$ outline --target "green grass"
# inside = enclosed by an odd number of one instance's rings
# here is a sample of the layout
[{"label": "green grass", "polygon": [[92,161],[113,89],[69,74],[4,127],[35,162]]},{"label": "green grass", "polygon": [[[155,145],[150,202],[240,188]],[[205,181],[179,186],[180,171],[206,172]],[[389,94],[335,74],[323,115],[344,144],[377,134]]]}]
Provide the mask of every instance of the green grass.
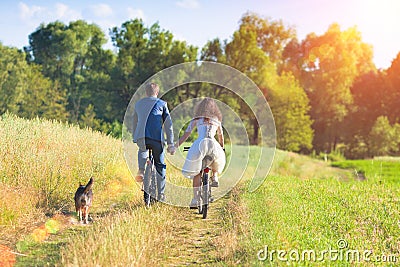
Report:
[{"label": "green grass", "polygon": [[335,162],[332,163],[332,166],[345,169],[350,169],[356,172],[362,171],[365,175],[368,180],[384,183],[389,183],[400,184],[400,161],[399,163],[400,158],[384,157],[379,157],[379,158],[367,160],[350,160]]},{"label": "green grass", "polygon": [[[283,266],[288,263],[278,259],[276,253],[273,260],[260,261],[257,257],[258,252],[268,246],[268,250],[284,250],[288,252],[295,251],[292,256],[296,259],[296,251],[301,252],[308,250],[314,250],[317,254],[330,248],[338,249],[338,241],[342,239],[347,241],[348,247],[341,251],[356,250],[371,250],[374,256],[389,255],[396,255],[398,264],[400,244],[400,222],[399,205],[400,187],[395,182],[394,169],[398,168],[397,163],[381,162],[372,166],[371,161],[348,161],[334,165],[347,168],[360,168],[366,171],[367,177],[371,175],[380,179],[368,179],[361,181],[354,179],[342,179],[338,176],[329,177],[323,173],[324,169],[320,168],[320,175],[303,179],[288,175],[271,175],[256,193],[247,193],[243,196],[247,204],[250,215],[250,235],[244,246],[247,247],[247,260],[254,265],[270,264]],[[288,261],[294,265],[313,265],[350,266],[356,261],[330,261],[328,256],[324,262],[315,262],[306,257],[304,261]]]}]

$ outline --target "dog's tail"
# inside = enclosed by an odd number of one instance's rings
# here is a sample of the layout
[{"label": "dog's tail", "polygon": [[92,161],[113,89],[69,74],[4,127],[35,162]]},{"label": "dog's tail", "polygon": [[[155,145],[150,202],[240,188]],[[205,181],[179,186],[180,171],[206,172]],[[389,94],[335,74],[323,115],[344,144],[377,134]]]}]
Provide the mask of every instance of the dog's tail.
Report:
[{"label": "dog's tail", "polygon": [[94,181],[94,179],[95,178],[91,177],[87,185],[85,186],[84,193],[85,194],[91,189]]}]

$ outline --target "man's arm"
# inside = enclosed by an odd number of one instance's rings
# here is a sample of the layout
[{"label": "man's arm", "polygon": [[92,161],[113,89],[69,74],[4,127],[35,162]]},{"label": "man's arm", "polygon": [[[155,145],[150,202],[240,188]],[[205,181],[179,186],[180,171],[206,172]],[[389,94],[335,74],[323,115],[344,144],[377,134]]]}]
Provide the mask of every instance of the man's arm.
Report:
[{"label": "man's arm", "polygon": [[164,123],[164,130],[166,134],[166,136],[167,144],[170,145],[174,143],[173,126],[172,120],[170,116],[169,109],[168,111],[167,103],[165,103],[163,113],[162,115]]},{"label": "man's arm", "polygon": [[138,117],[136,111],[136,110],[135,108],[134,113],[132,127],[132,139],[135,143],[134,138],[135,132],[137,127]]}]

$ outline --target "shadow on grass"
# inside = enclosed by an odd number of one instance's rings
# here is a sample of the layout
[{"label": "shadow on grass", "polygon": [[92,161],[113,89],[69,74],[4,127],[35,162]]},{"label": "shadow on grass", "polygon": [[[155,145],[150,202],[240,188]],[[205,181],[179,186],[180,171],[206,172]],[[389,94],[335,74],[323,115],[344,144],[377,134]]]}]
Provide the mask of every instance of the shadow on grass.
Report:
[{"label": "shadow on grass", "polygon": [[[132,212],[145,207],[141,202],[130,202],[126,200],[123,201],[119,201],[112,204],[108,203],[103,206],[97,206],[94,212],[89,212],[89,224],[83,224],[79,222],[75,211],[65,210],[58,214],[49,216],[47,222],[36,229],[30,234],[23,239],[17,242],[16,247],[17,252],[18,252],[15,266],[53,266],[60,265],[61,261],[61,249],[73,241],[74,236],[80,235],[84,235],[87,230],[87,227],[91,227],[95,223],[101,223],[102,219],[124,211],[128,211]],[[57,223],[57,230],[52,231],[47,228],[49,220]]]}]

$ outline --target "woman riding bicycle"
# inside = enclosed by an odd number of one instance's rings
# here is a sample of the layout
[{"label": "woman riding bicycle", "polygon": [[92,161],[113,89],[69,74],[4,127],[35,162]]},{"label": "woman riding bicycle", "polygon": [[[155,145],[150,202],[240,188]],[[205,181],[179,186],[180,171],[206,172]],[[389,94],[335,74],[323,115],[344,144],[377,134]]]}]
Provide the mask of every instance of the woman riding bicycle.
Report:
[{"label": "woman riding bicycle", "polygon": [[[198,137],[190,148],[187,155],[182,171],[183,175],[193,180],[193,192],[194,196],[190,204],[191,209],[197,207],[198,199],[198,191],[201,184],[201,178],[202,160],[207,155],[211,156],[214,160],[210,167],[213,172],[211,187],[219,187],[219,181],[218,176],[223,170],[225,165],[224,140],[221,122],[222,122],[222,115],[215,101],[210,98],[205,98],[196,106],[194,117],[190,122],[184,134],[178,141],[177,146],[178,148],[190,136],[194,128],[197,127]],[[214,138],[217,133],[218,137],[218,141]]]}]

